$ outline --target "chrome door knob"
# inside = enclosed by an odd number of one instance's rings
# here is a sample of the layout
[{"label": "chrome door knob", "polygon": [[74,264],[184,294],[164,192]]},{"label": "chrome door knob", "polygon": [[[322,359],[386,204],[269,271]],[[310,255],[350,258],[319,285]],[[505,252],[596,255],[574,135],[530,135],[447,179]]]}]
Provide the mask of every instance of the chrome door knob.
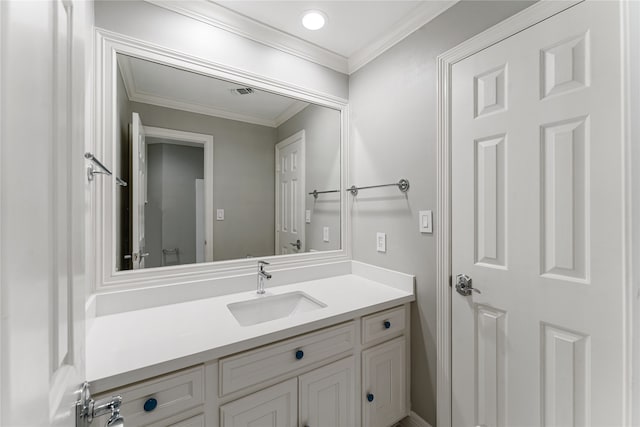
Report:
[{"label": "chrome door knob", "polygon": [[471,296],[472,292],[481,293],[480,290],[473,288],[472,283],[472,278],[464,274],[458,274],[456,277],[456,291],[460,294],[464,296]]}]

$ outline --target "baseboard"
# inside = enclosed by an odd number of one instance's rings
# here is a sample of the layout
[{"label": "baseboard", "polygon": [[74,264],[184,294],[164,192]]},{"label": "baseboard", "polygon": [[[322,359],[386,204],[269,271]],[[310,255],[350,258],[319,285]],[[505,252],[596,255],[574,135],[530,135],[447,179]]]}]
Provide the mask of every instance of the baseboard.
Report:
[{"label": "baseboard", "polygon": [[418,415],[414,412],[412,410],[408,416],[398,423],[398,426],[403,427],[430,427],[432,426],[428,423]]}]

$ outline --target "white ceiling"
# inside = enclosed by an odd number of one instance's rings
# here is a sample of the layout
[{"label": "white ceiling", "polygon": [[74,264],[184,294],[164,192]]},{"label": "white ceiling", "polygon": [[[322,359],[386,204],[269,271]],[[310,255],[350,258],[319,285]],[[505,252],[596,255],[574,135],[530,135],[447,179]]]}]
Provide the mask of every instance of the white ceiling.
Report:
[{"label": "white ceiling", "polygon": [[[374,40],[391,31],[401,22],[413,14],[416,9],[422,2],[418,1],[275,1],[215,1],[220,5],[294,36],[315,44],[347,58],[368,45]],[[314,31],[302,27],[301,18],[304,12],[312,9],[320,10],[328,16],[328,21],[322,29]]]},{"label": "white ceiling", "polygon": [[[320,64],[341,72],[351,74],[459,1],[455,0],[355,0],[319,0],[315,1],[301,0],[276,1],[266,0],[192,0],[188,1],[164,0],[145,0],[152,3],[207,22],[229,31]],[[301,23],[302,14],[309,9],[322,10],[328,17],[328,21],[324,28],[316,31],[306,30]]]},{"label": "white ceiling", "polygon": [[254,93],[247,95],[233,94],[233,90],[245,86],[138,58],[118,54],[118,64],[122,75],[129,100],[154,105],[272,127],[277,127],[309,105],[305,102],[253,88]]}]

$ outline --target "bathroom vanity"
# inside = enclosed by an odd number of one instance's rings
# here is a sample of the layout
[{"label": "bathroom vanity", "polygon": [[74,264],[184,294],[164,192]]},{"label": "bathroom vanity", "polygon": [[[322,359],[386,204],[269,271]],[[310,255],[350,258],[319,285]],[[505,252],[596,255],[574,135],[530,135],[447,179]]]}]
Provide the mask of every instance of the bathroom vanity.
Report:
[{"label": "bathroom vanity", "polygon": [[[98,157],[122,172],[133,170],[127,186],[114,190],[114,181],[96,179],[91,214],[94,223],[90,246],[95,250],[94,292],[87,305],[86,372],[92,395],[97,400],[122,395],[121,413],[127,426],[277,426],[386,427],[409,414],[409,305],[414,299],[414,277],[351,260],[349,199],[357,196],[357,188],[348,186],[348,100],[315,86],[319,81],[315,76],[307,87],[224,65],[215,57],[203,58],[187,35],[182,45],[167,48],[154,31],[141,38],[136,28],[108,28],[125,20],[112,18],[129,15],[124,8],[100,4],[95,16],[105,28],[96,29],[96,128],[101,130],[92,149]],[[154,249],[151,240],[161,234],[151,230],[153,199],[147,205],[147,173],[134,173],[146,169],[146,160],[132,154],[131,162],[122,160],[130,120],[137,128],[131,131],[139,153],[151,153],[143,145],[159,143],[151,138],[169,135],[192,144],[195,137],[204,145],[204,193],[204,234],[196,230],[204,256],[185,262],[187,251],[162,238],[163,247]],[[266,125],[268,155],[277,158],[273,165],[264,163],[266,153],[249,150],[228,176],[212,179],[208,174],[225,170],[225,143],[237,148],[245,134],[218,133],[228,118],[213,116],[192,129],[157,109],[176,106],[175,102],[147,105],[135,95],[131,82],[164,81],[160,88],[181,87],[176,73],[203,81],[202,92],[219,84],[265,96],[278,94],[292,116],[282,123]],[[283,207],[274,182],[289,160],[307,181],[296,189],[295,207]],[[240,177],[264,169],[265,174],[244,185],[236,183]],[[221,204],[231,199],[219,193],[233,187],[233,200],[240,200],[240,208]],[[149,76],[165,75],[163,79],[126,77],[149,66]],[[256,277],[256,262],[264,258],[271,268]],[[183,28],[194,28],[194,22],[178,14],[170,14],[172,21],[189,23]],[[256,292],[256,278],[268,281],[264,295]],[[239,212],[260,212],[241,225]],[[210,187],[212,182],[228,182],[232,178],[236,186]],[[404,193],[410,186],[406,179],[395,185]],[[233,129],[246,129],[234,115]],[[299,148],[284,156],[290,141]],[[218,195],[218,206],[212,202],[211,191]],[[128,211],[126,191],[133,195]],[[216,239],[211,240],[211,227],[216,227]],[[124,226],[125,216],[135,227]],[[278,215],[279,210],[297,215]],[[155,6],[141,5],[153,12]],[[105,425],[104,417],[94,422]],[[333,73],[324,80],[334,81]],[[262,242],[269,250],[256,246]]]},{"label": "bathroom vanity", "polygon": [[[370,266],[359,265],[359,271],[369,271],[369,278],[380,270],[381,283],[355,273],[269,288],[263,296],[253,291],[96,317],[91,323],[88,336],[87,369],[92,391],[97,399],[117,395],[123,398],[121,411],[127,426],[207,426],[234,427],[254,425],[281,427],[330,425],[338,427],[367,426],[389,426],[409,414],[409,303],[414,300],[413,277]],[[248,304],[249,312],[258,310],[262,302],[273,312],[272,301],[308,299],[318,304],[307,310],[298,308],[278,319],[252,318],[245,313],[238,320],[231,310],[239,304]],[[116,328],[123,338],[116,346],[101,338]]]}]

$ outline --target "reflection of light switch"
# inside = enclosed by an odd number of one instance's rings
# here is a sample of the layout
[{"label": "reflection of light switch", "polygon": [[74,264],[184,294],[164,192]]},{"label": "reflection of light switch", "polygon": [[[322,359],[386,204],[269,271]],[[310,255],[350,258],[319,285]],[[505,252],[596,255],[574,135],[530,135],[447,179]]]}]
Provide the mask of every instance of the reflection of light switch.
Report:
[{"label": "reflection of light switch", "polygon": [[429,211],[419,211],[419,231],[423,233],[431,233],[433,232],[432,221],[432,211],[428,210]]},{"label": "reflection of light switch", "polygon": [[376,248],[378,252],[386,252],[386,233],[378,232],[376,235]]},{"label": "reflection of light switch", "polygon": [[325,242],[329,242],[329,227],[323,227],[323,241]]},{"label": "reflection of light switch", "polygon": [[311,222],[311,212],[310,210],[306,210],[305,213],[305,222],[308,224],[312,223]]},{"label": "reflection of light switch", "polygon": [[224,220],[224,209],[217,209],[216,214],[216,220],[220,221]]}]

